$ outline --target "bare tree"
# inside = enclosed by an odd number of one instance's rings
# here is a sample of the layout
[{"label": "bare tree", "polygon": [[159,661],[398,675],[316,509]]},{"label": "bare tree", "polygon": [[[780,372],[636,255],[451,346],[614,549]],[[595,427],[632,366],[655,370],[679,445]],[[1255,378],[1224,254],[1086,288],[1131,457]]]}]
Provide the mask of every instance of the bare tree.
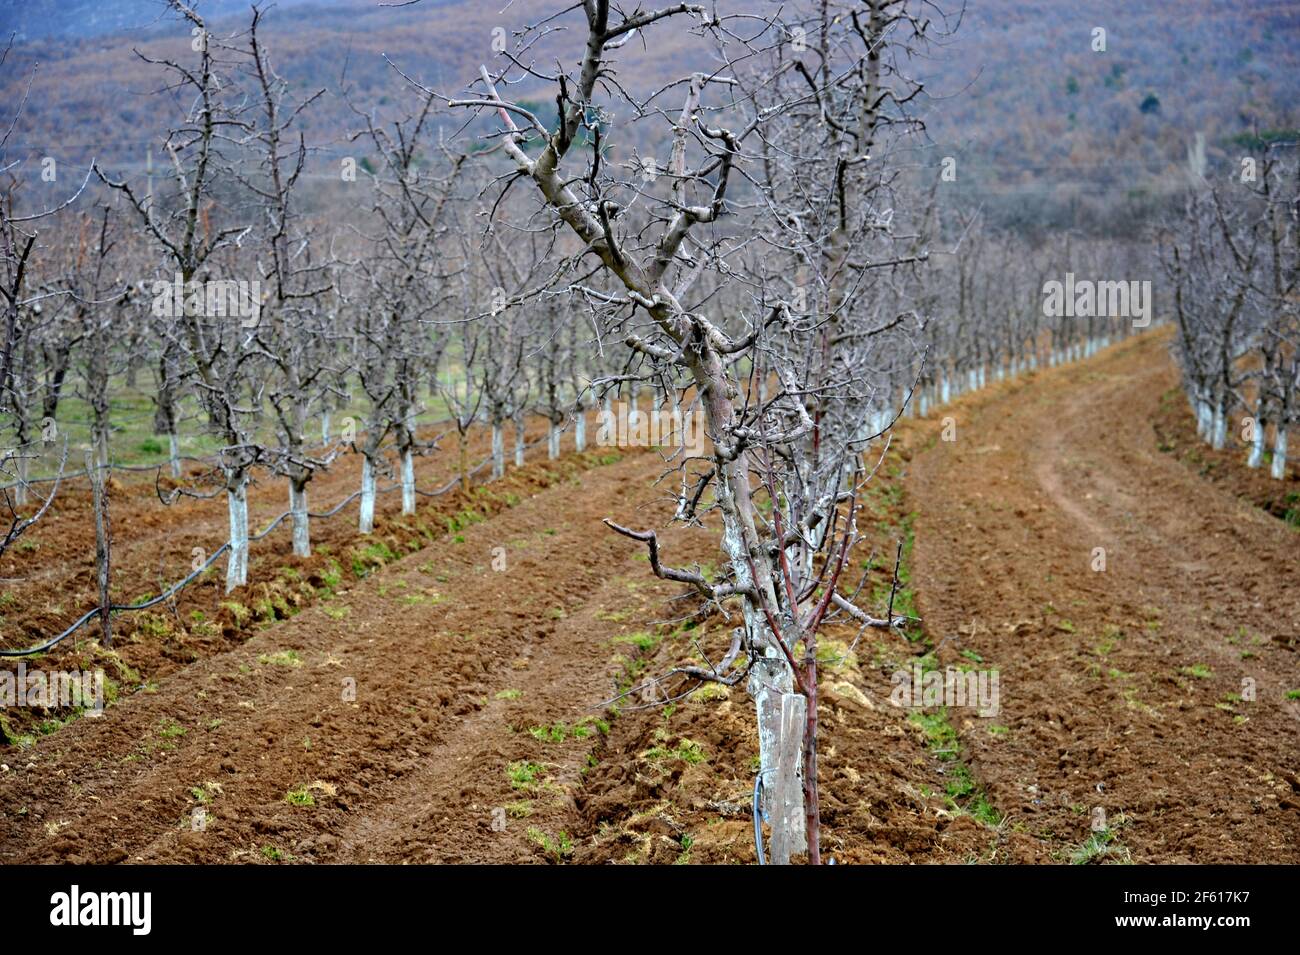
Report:
[{"label": "bare tree", "polygon": [[[717,578],[661,564],[655,532],[609,526],[648,545],[655,574],[687,584],[717,607],[737,599],[742,620],[731,651],[717,666],[674,671],[678,677],[747,685],[756,705],[762,774],[775,773],[780,754],[783,698],[806,699],[806,724],[796,733],[806,797],[799,798],[798,831],[807,812],[810,860],[817,862],[815,633],[833,607],[870,626],[893,627],[900,621],[872,617],[836,590],[854,542],[855,493],[863,475],[857,460],[873,435],[861,435],[856,412],[874,402],[889,408],[889,398],[869,362],[871,339],[916,322],[909,312],[900,320],[866,295],[864,278],[926,259],[926,252],[915,239],[885,242],[886,258],[860,254],[862,237],[890,234],[890,219],[874,201],[886,179],[870,159],[880,125],[909,125],[900,108],[909,96],[901,81],[882,97],[882,65],[871,66],[893,32],[919,37],[923,23],[893,3],[867,4],[867,20],[828,9],[809,34],[825,62],[808,65],[786,54],[792,25],[714,15],[703,6],[685,3],[627,13],[602,0],[581,4],[587,39],[576,71],[554,74],[560,116],[553,129],[501,91],[536,68],[524,62],[542,27],[523,29],[499,73],[484,68],[468,94],[451,105],[494,114],[499,124],[490,137],[513,165],[512,177],[531,182],[545,212],[522,206],[523,213],[576,238],[572,251],[557,243],[555,275],[590,308],[601,336],[619,335],[641,367],[619,378],[626,382],[669,381],[684,403],[699,398],[713,449],[701,461],[681,452],[673,464],[683,476],[678,518],[700,521],[703,490],[711,487],[727,566]],[[693,73],[640,100],[618,81],[613,52],[648,28],[672,19],[715,41],[719,58],[707,73]],[[617,166],[606,158],[616,104],[621,123],[667,121],[670,152],[661,175],[642,161]],[[799,165],[817,145],[792,153],[818,119],[836,131],[829,162],[808,173],[813,205],[798,195]],[[719,287],[731,286],[744,309],[724,315],[715,305]],[[793,259],[762,265],[758,237],[771,248],[794,249]],[[819,296],[813,305],[786,280],[798,267]],[[850,41],[862,44],[855,55],[841,52]],[[836,35],[818,46],[818,32]]]}]

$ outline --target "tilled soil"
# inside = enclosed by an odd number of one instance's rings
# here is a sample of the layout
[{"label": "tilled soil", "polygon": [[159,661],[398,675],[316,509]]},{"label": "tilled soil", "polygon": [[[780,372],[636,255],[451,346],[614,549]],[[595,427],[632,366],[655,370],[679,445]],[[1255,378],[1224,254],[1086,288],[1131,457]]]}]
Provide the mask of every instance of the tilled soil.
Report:
[{"label": "tilled soil", "polygon": [[1300,701],[1287,696],[1300,686],[1300,532],[1162,450],[1153,425],[1161,416],[1160,400],[1176,383],[1165,333],[1156,333],[1117,345],[1097,359],[1010,384],[947,411],[956,423],[956,441],[938,440],[915,460],[907,494],[917,513],[915,579],[928,632],[936,643],[973,651],[1000,671],[1001,712],[995,720],[962,719],[961,742],[1010,832],[1031,836],[1012,840],[1019,861],[1060,858],[1089,837],[1094,817],[1105,820],[1110,857],[1143,862],[1251,863],[1300,861]]},{"label": "tilled soil", "polygon": [[[754,862],[749,805],[756,755],[751,706],[741,691],[702,690],[666,706],[619,693],[680,660],[721,657],[730,624],[650,575],[643,548],[604,529],[600,518],[661,529],[670,514],[655,453],[564,459],[541,476],[510,475],[509,501],[433,534],[443,512],[424,499],[415,518],[386,528],[401,556],[316,594],[294,615],[216,638],[95,718],[79,718],[28,747],[0,750],[0,862]],[[887,592],[895,540],[913,530],[916,546],[906,562],[925,628],[911,640],[834,624],[826,632],[820,743],[824,850],[839,862],[1094,861],[1296,861],[1300,843],[1297,767],[1296,634],[1300,632],[1300,534],[1160,450],[1152,422],[1175,377],[1159,334],[1123,343],[1089,362],[993,388],[904,429],[863,514],[876,554],[864,594]],[[918,661],[1000,670],[999,714],[987,718],[959,708],[917,714],[890,705],[891,674]],[[666,562],[718,564],[712,530],[661,532]],[[943,416],[955,420],[956,442],[941,440]],[[1105,548],[1105,571],[1092,571],[1095,547]],[[1092,833],[1098,807],[1105,812],[1104,834]],[[336,553],[358,545],[337,531]]]}]

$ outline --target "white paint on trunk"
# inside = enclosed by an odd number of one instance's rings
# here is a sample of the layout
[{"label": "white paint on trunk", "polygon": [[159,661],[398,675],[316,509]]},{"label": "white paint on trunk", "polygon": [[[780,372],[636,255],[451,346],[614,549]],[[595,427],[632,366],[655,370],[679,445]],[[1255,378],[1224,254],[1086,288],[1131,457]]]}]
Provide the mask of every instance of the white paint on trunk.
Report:
[{"label": "white paint on trunk", "polygon": [[1260,417],[1255,423],[1253,436],[1247,462],[1248,468],[1257,469],[1262,466],[1265,447],[1265,440],[1266,422]]},{"label": "white paint on trunk", "polygon": [[290,485],[290,507],[292,526],[293,554],[298,557],[311,557],[309,521],[307,499],[307,491],[305,485],[299,490],[291,480]]},{"label": "white paint on trunk", "polygon": [[522,468],[525,463],[526,441],[525,426],[522,418],[516,418],[514,424],[514,460],[516,468]]},{"label": "white paint on trunk", "polygon": [[329,410],[323,410],[321,418],[321,427],[322,443],[328,443],[330,438],[331,416]]},{"label": "white paint on trunk", "polygon": [[498,422],[493,422],[491,430],[492,479],[499,479],[504,475],[505,467],[504,436],[502,425]]},{"label": "white paint on trunk", "polygon": [[557,459],[560,455],[561,439],[561,432],[559,426],[553,423],[549,425],[548,440],[548,459],[553,460]]},{"label": "white paint on trunk", "polygon": [[247,478],[240,475],[234,488],[230,488],[230,478],[227,479],[227,490],[230,531],[227,567],[226,592],[228,593],[247,583],[247,569],[249,542],[248,537]]},{"label": "white paint on trunk", "polygon": [[401,463],[402,513],[406,515],[413,515],[416,511],[415,474],[413,460],[414,456],[411,448],[403,451]]},{"label": "white paint on trunk", "polygon": [[803,851],[807,846],[806,818],[803,795],[804,737],[807,718],[807,699],[797,692],[766,697],[765,704],[777,711],[771,715],[778,728],[778,757],[771,772],[764,776],[764,789],[769,792],[768,813],[771,829],[770,864],[787,865],[792,854]]},{"label": "white paint on trunk", "polygon": [[181,477],[181,466],[179,450],[179,442],[177,434],[173,432],[168,434],[169,458],[170,469],[172,477],[177,478]]},{"label": "white paint on trunk", "polygon": [[1276,430],[1271,467],[1271,475],[1273,479],[1281,480],[1285,477],[1287,460],[1287,432],[1285,427],[1279,423]]},{"label": "white paint on trunk", "polygon": [[363,457],[361,497],[360,502],[359,533],[368,534],[373,532],[376,489],[375,467],[369,457]]},{"label": "white paint on trunk", "polygon": [[1213,424],[1213,432],[1212,447],[1216,450],[1223,450],[1226,444],[1227,436],[1227,417],[1225,409],[1220,405],[1214,409]]},{"label": "white paint on trunk", "polygon": [[580,407],[576,410],[575,425],[575,447],[577,452],[581,453],[585,451],[586,443],[586,422],[584,410]]}]

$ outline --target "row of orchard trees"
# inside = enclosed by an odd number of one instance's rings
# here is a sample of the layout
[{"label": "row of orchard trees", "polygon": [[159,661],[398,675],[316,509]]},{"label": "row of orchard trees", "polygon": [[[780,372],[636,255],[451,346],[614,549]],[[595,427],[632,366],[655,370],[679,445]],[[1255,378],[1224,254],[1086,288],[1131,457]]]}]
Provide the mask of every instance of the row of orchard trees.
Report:
[{"label": "row of orchard trees", "polygon": [[[591,64],[559,92],[566,113],[555,130],[523,107],[497,100],[490,72],[459,103],[402,76],[409,112],[395,121],[358,108],[349,150],[367,161],[322,159],[300,129],[324,90],[296,90],[277,73],[258,9],[239,32],[216,36],[190,6],[172,3],[193,40],[187,57],[152,61],[176,111],[156,178],[95,165],[67,200],[43,203],[23,159],[0,144],[0,253],[5,301],[0,376],[4,495],[12,517],[48,497],[29,469],[42,451],[56,450],[69,395],[84,401],[96,463],[112,464],[112,393],[123,384],[151,391],[153,429],[166,443],[172,477],[182,478],[181,434],[201,430],[217,448],[211,464],[230,515],[229,589],[247,582],[249,483],[258,475],[285,481],[295,554],[310,554],[309,484],[345,451],[361,457],[359,530],[372,530],[381,479],[399,482],[404,514],[416,509],[415,460],[454,434],[460,481],[469,482],[471,429],[490,430],[492,477],[524,461],[528,417],[544,418],[551,458],[569,426],[580,450],[588,440],[584,413],[619,395],[707,411],[710,389],[678,380],[699,343],[657,340],[667,307],[689,311],[705,339],[736,342],[718,358],[722,373],[754,387],[743,415],[770,409],[744,429],[770,429],[799,394],[810,426],[797,414],[786,430],[815,427],[817,447],[840,447],[842,462],[820,452],[818,468],[843,469],[903,413],[922,413],[987,382],[1089,353],[1123,324],[1044,316],[1039,288],[1069,268],[1106,274],[1108,250],[1059,241],[1031,246],[945,204],[937,188],[906,180],[894,159],[920,90],[896,61],[946,24],[897,3],[845,3],[791,16],[759,10],[765,26],[734,73],[688,75],[649,103],[629,102],[643,126],[665,118],[659,158],[609,143],[615,130],[595,85],[613,66]],[[625,17],[598,3],[581,14],[616,45],[667,19],[725,46],[728,25],[690,6]],[[591,167],[585,190],[542,176],[536,200],[502,187],[571,151]],[[447,120],[467,107],[484,114],[472,144],[446,139]],[[825,474],[802,487],[805,509],[826,509]],[[634,234],[648,261],[638,275],[616,235]],[[683,484],[683,514],[699,499],[698,475]],[[746,430],[740,446],[764,443]],[[201,493],[182,480],[175,493]]]},{"label": "row of orchard trees", "polygon": [[[123,384],[152,391],[154,432],[166,439],[172,476],[182,477],[181,432],[197,428],[216,441],[215,467],[231,518],[227,588],[247,582],[249,484],[258,473],[286,481],[295,554],[310,553],[308,487],[346,449],[362,457],[359,530],[372,530],[380,476],[396,473],[405,514],[416,506],[414,459],[435,447],[416,419],[448,420],[460,439],[459,477],[468,481],[467,436],[472,423],[488,420],[493,428],[493,474],[505,473],[505,426],[514,424],[514,461],[523,464],[525,416],[542,413],[550,424],[549,452],[559,454],[559,432],[582,403],[599,357],[585,348],[561,298],[525,315],[508,309],[504,287],[536,280],[542,261],[538,245],[471,238],[482,182],[432,136],[433,99],[425,95],[410,116],[385,124],[358,110],[357,150],[376,158],[360,176],[346,159],[336,185],[344,198],[324,210],[308,186],[312,150],[297,127],[323,91],[297,96],[275,70],[257,9],[244,30],[230,36],[210,34],[197,12],[179,2],[173,6],[193,32],[192,57],[154,63],[181,111],[162,145],[169,162],[157,176],[131,178],[96,164],[67,201],[42,204],[20,158],[0,143],[4,181],[0,202],[4,305],[0,382],[4,497],[15,528],[24,524],[23,509],[49,498],[48,473],[31,471],[58,443],[70,396],[85,404],[95,462],[111,464],[112,393]],[[183,481],[177,493],[199,495]]]},{"label": "row of orchard trees", "polygon": [[1171,312],[1177,323],[1177,352],[1184,385],[1201,437],[1215,449],[1223,449],[1235,432],[1248,447],[1247,466],[1262,467],[1271,445],[1271,477],[1282,480],[1287,472],[1288,430],[1300,422],[1300,177],[1299,142],[1276,141],[1258,155],[1245,157],[1228,174],[1206,179],[1203,161],[1194,168],[1194,183],[1181,214],[1163,234],[1160,256],[1172,290]]}]

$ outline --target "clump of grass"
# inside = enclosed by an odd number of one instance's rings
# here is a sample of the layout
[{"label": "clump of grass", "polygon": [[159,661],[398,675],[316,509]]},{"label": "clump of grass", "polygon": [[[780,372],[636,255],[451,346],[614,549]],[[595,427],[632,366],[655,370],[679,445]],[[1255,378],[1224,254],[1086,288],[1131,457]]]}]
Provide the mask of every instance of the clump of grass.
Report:
[{"label": "clump of grass", "polygon": [[1213,671],[1208,665],[1202,664],[1193,664],[1191,666],[1180,668],[1179,672],[1184,675],[1200,679],[1207,679],[1213,676]]},{"label": "clump of grass", "polygon": [[236,601],[222,601],[219,606],[229,611],[234,619],[237,626],[242,627],[246,626],[252,619],[252,611],[246,606]]},{"label": "clump of grass", "polygon": [[705,761],[706,754],[702,746],[698,742],[682,737],[676,747],[670,748],[661,745],[653,747],[643,753],[644,758],[652,762],[657,762],[672,758],[679,759],[691,765],[696,765]]},{"label": "clump of grass", "polygon": [[522,695],[522,691],[515,689],[505,689],[494,695],[497,700],[512,701],[520,699]]},{"label": "clump of grass", "polygon": [[353,551],[351,557],[351,563],[353,574],[358,578],[363,578],[374,569],[398,557],[389,546],[381,540],[371,542]]},{"label": "clump of grass", "polygon": [[532,791],[538,787],[541,776],[544,771],[544,767],[537,763],[525,760],[510,763],[507,768],[507,774],[512,788],[523,791]]},{"label": "clump of grass", "polygon": [[304,785],[289,791],[286,795],[286,801],[295,806],[304,807],[314,807],[316,804],[314,796],[308,787]]},{"label": "clump of grass", "polygon": [[295,650],[289,649],[270,654],[263,654],[258,656],[257,660],[259,664],[290,667],[300,667],[303,661]]},{"label": "clump of grass", "polygon": [[302,807],[314,807],[316,803],[315,793],[320,793],[326,796],[334,796],[337,790],[332,784],[317,780],[290,790],[284,799],[292,805]]},{"label": "clump of grass", "polygon": [[1100,862],[1109,859],[1126,864],[1131,862],[1130,852],[1117,842],[1117,833],[1112,827],[1092,833],[1090,837],[1073,850],[1070,856],[1070,862],[1074,865],[1082,865]]},{"label": "clump of grass", "polygon": [[342,579],[342,569],[337,560],[333,558],[331,558],[327,567],[321,571],[321,578],[324,584],[326,591],[331,592],[337,589]]},{"label": "clump of grass", "polygon": [[[967,813],[979,821],[991,826],[1001,823],[1001,817],[964,763],[959,760],[960,745],[956,729],[951,722],[946,708],[941,708],[933,713],[913,712],[909,715],[909,721],[921,728],[925,734],[932,754],[947,764],[945,792],[950,808]],[[1006,732],[1006,727],[1000,727],[1001,732]]]},{"label": "clump of grass", "polygon": [[587,738],[591,733],[590,728],[582,723],[567,727],[562,721],[548,726],[544,725],[531,727],[528,731],[535,739],[544,742],[559,743],[570,737],[577,738]]},{"label": "clump of grass", "polygon": [[563,830],[553,839],[537,827],[529,827],[527,832],[530,839],[543,849],[545,853],[557,862],[572,855],[573,849],[572,839]]},{"label": "clump of grass", "polygon": [[632,634],[622,635],[613,638],[612,642],[616,644],[631,644],[644,653],[655,648],[662,638],[646,632],[637,632]]}]

